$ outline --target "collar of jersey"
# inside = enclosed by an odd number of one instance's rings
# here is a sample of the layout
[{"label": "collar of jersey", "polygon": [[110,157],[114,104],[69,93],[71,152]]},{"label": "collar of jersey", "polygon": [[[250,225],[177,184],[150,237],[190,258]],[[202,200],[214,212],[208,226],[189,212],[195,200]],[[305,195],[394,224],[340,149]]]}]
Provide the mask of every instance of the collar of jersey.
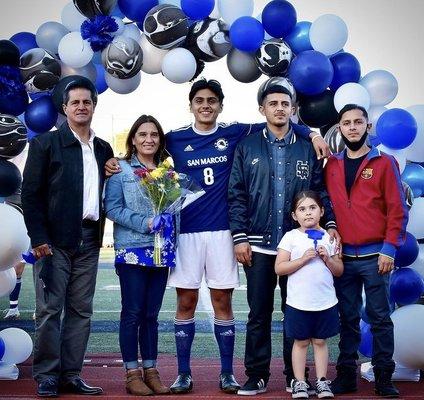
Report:
[{"label": "collar of jersey", "polygon": [[216,132],[218,128],[218,124],[216,124],[214,128],[208,131],[202,131],[198,130],[195,126],[195,123],[192,123],[192,128],[195,133],[201,135],[205,136],[210,135]]}]

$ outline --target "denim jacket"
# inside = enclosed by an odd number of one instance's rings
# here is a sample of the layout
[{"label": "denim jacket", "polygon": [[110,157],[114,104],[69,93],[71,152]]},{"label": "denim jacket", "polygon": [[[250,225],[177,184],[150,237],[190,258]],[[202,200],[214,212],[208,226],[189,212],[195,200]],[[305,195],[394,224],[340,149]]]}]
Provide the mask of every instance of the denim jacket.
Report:
[{"label": "denim jacket", "polygon": [[140,183],[140,179],[133,173],[136,169],[142,167],[142,165],[134,154],[130,161],[120,160],[119,164],[121,168],[121,172],[110,177],[107,181],[105,191],[105,209],[107,217],[114,222],[114,244],[115,250],[133,247],[144,247],[153,246],[154,242],[154,235],[149,231],[148,222],[154,215],[151,203],[144,189]]}]

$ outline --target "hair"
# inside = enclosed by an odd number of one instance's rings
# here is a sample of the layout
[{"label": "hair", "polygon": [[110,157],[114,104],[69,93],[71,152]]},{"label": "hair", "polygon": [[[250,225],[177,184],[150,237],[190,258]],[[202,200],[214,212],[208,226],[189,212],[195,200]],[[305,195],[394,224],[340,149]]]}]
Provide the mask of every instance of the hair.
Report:
[{"label": "hair", "polygon": [[150,115],[143,114],[133,124],[129,131],[128,135],[126,139],[125,148],[126,146],[126,152],[123,158],[127,161],[131,159],[135,151],[132,141],[138,129],[142,124],[147,123],[153,123],[156,127],[158,131],[159,135],[159,147],[157,151],[154,156],[154,161],[157,165],[166,158],[168,154],[165,150],[165,135],[163,129],[157,119]]},{"label": "hair", "polygon": [[293,199],[291,207],[291,211],[294,213],[300,201],[305,200],[303,199],[309,198],[313,199],[318,205],[321,209],[323,206],[322,200],[320,196],[316,191],[310,190],[304,190],[299,192],[298,192]]},{"label": "hair", "polygon": [[280,93],[288,95],[292,102],[293,98],[292,94],[288,89],[281,85],[275,85],[267,87],[263,92],[262,92],[260,100],[262,105],[263,101],[267,95],[275,93]]},{"label": "hair", "polygon": [[212,91],[218,98],[219,102],[222,104],[224,97],[224,96],[221,85],[217,80],[207,80],[204,78],[202,78],[192,84],[189,94],[189,99],[190,103],[191,103],[197,92],[204,89],[208,89]]},{"label": "hair", "polygon": [[97,90],[93,83],[87,78],[82,79],[83,77],[79,78],[81,79],[74,80],[67,84],[65,88],[64,87],[63,98],[63,104],[67,104],[69,100],[69,93],[71,90],[78,89],[85,89],[90,91],[91,98],[95,106],[97,104],[98,94]]},{"label": "hair", "polygon": [[341,121],[344,114],[345,113],[352,110],[360,110],[368,122],[368,118],[369,119],[367,110],[362,106],[355,104],[347,104],[339,111],[338,116],[338,122],[340,122]]}]

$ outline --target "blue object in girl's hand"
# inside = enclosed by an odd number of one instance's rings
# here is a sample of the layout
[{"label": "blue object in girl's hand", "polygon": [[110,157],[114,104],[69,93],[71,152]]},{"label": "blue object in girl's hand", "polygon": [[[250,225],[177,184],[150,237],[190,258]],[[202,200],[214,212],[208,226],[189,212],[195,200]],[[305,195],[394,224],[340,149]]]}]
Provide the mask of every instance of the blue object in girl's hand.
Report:
[{"label": "blue object in girl's hand", "polygon": [[30,250],[28,253],[24,254],[22,254],[22,259],[27,263],[31,264],[35,264],[35,263],[37,260],[33,253]]},{"label": "blue object in girl's hand", "polygon": [[308,229],[304,232],[309,236],[307,237],[313,240],[315,250],[317,250],[317,244],[318,240],[321,240],[324,235],[324,232],[320,230],[314,229]]}]

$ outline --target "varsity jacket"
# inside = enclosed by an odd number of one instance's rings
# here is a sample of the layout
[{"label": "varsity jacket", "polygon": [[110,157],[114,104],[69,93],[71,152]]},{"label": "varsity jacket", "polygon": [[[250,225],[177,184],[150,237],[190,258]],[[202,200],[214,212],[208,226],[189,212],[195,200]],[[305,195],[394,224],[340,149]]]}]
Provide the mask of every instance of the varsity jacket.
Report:
[{"label": "varsity jacket", "polygon": [[[274,190],[273,177],[274,173],[270,158],[266,128],[250,135],[241,141],[236,148],[230,177],[228,194],[230,227],[235,245],[244,242],[275,251],[277,247],[277,227],[273,221],[274,212],[273,207]],[[335,219],[323,180],[322,161],[318,161],[311,142],[301,137],[294,130],[291,140],[286,149],[285,200],[284,204],[282,229],[284,233],[294,228],[295,222],[291,216],[291,203],[296,193],[302,190],[315,190],[320,194],[325,210],[325,228],[336,228]]]},{"label": "varsity jacket", "polygon": [[379,253],[394,258],[396,249],[404,243],[408,218],[408,212],[402,187],[398,165],[395,159],[390,155],[383,153],[373,146],[359,167],[349,196],[346,189],[344,166],[345,151],[331,156],[325,168],[325,178],[327,187],[336,217],[337,225],[343,244],[343,254],[350,256],[364,256]]}]

